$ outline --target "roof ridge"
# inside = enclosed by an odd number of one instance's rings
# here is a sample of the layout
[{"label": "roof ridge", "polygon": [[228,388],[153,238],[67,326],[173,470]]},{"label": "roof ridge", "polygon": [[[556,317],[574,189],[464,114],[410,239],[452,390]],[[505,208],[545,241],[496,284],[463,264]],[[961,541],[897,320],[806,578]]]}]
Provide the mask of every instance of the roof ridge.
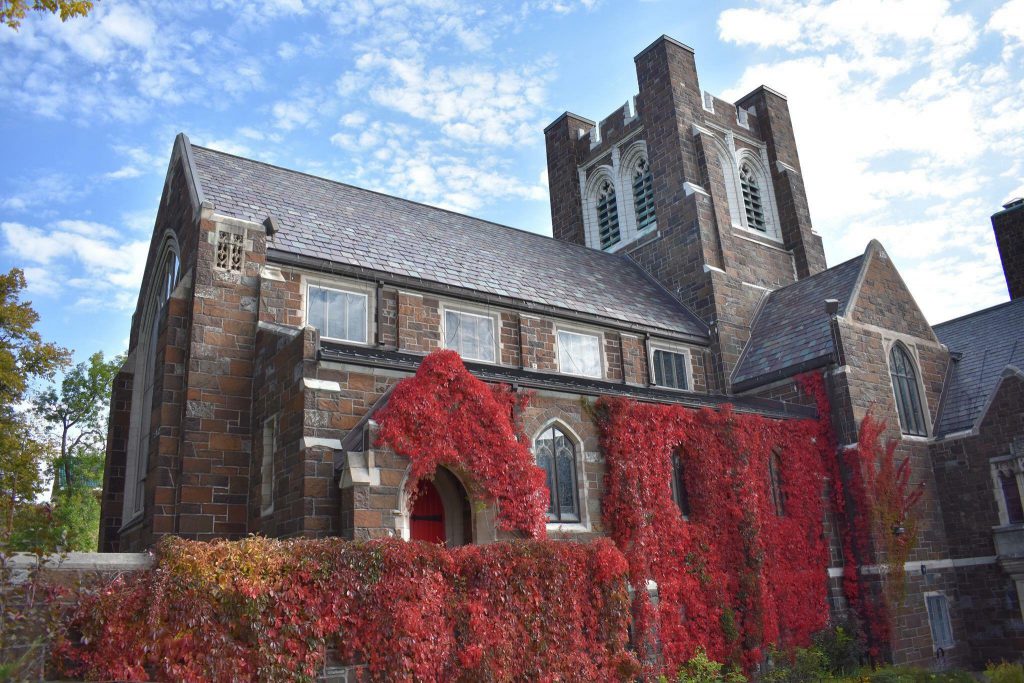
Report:
[{"label": "roof ridge", "polygon": [[289,173],[299,175],[382,197],[472,220],[478,222],[521,233],[571,247],[585,250],[590,253],[614,258],[617,254],[594,249],[575,243],[561,240],[526,229],[504,224],[441,207],[383,192],[362,187],[341,181],[286,167],[190,143],[191,147],[201,149],[208,152],[256,164]]},{"label": "roof ridge", "polygon": [[957,322],[979,315],[988,313],[1003,308],[1009,307],[1018,303],[1024,303],[1024,299],[1011,300],[982,309],[975,311],[932,325],[933,330],[946,325]]},{"label": "roof ridge", "polygon": [[841,267],[849,265],[853,262],[864,258],[864,254],[860,254],[847,260],[818,272],[773,290],[769,291],[769,296],[776,294],[785,290],[794,288],[798,285],[808,282],[823,275],[833,273]]}]

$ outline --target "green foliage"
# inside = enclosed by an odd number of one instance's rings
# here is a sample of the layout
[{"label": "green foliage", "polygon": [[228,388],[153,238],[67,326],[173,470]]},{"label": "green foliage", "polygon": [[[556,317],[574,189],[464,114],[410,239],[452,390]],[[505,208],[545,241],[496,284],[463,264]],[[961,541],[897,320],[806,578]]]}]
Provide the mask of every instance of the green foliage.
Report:
[{"label": "green foliage", "polygon": [[93,7],[94,2],[86,0],[0,0],[0,21],[16,31],[19,27],[21,22],[30,10],[58,14],[63,22],[71,18],[77,16],[85,16]]},{"label": "green foliage", "polygon": [[706,652],[701,647],[689,661],[685,663],[678,673],[676,680],[679,683],[743,683],[748,680],[742,673],[731,671],[723,671],[724,665],[709,658]]},{"label": "green foliage", "polygon": [[861,643],[853,636],[849,627],[841,625],[837,625],[817,633],[812,638],[814,647],[822,653],[828,662],[827,669],[830,673],[837,675],[847,674],[857,669],[864,657],[864,652]]},{"label": "green foliage", "polygon": [[999,663],[990,663],[986,666],[985,673],[985,679],[990,683],[1024,683],[1024,665],[1018,664],[1012,664],[1004,661]]},{"label": "green foliage", "polygon": [[9,538],[14,529],[16,516],[21,507],[32,502],[42,492],[43,482],[41,466],[51,456],[47,442],[35,438],[32,427],[24,414],[0,406],[0,513],[2,517],[0,524],[0,542]]},{"label": "green foliage", "polygon": [[[40,318],[30,304],[20,300],[22,290],[27,286],[22,270],[15,268],[0,277],[0,407],[9,408],[22,399],[30,381],[35,378],[47,378],[66,363],[69,354],[66,350],[53,344],[43,342],[39,333],[33,328]],[[0,20],[6,20],[5,14],[10,4],[7,0],[0,0]]]},{"label": "green foliage", "polygon": [[100,514],[100,505],[96,493],[90,490],[76,488],[58,492],[53,499],[53,513],[54,531],[60,535],[60,548],[67,551],[97,552],[98,548],[98,541]]}]

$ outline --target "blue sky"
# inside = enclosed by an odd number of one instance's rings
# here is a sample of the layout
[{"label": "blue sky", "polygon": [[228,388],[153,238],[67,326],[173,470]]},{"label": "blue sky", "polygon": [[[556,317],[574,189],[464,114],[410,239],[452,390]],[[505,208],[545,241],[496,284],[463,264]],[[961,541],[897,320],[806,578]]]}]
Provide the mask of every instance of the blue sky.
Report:
[{"label": "blue sky", "polygon": [[830,265],[853,257],[875,236],[885,245],[933,323],[1007,299],[988,217],[1008,198],[1024,194],[1024,0],[965,1],[707,2],[599,0],[522,0],[477,3],[454,0],[239,0],[126,2],[99,0],[91,17],[62,24],[52,17],[30,17],[18,33],[0,28],[4,68],[0,73],[0,220],[1,268],[24,267],[44,335],[74,349],[79,360],[95,350],[123,351],[173,138],[184,130],[193,142],[550,234],[542,128],[565,109],[593,119],[603,118],[637,92],[632,57],[663,32],[695,48],[702,88],[734,100],[762,82],[789,96],[815,228],[823,235]]}]

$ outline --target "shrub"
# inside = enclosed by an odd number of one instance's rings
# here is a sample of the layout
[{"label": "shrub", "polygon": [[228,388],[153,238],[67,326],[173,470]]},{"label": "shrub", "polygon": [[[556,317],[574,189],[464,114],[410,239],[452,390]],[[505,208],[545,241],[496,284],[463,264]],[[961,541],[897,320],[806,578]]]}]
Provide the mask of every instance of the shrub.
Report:
[{"label": "shrub", "polygon": [[991,683],[1024,683],[1024,667],[1020,664],[1012,664],[1004,661],[999,663],[990,663],[986,666],[985,673],[985,679]]},{"label": "shrub", "polygon": [[691,659],[687,661],[679,671],[675,681],[679,683],[744,683],[748,680],[743,674],[733,671],[723,672],[724,665],[709,658],[706,652],[701,647]]}]

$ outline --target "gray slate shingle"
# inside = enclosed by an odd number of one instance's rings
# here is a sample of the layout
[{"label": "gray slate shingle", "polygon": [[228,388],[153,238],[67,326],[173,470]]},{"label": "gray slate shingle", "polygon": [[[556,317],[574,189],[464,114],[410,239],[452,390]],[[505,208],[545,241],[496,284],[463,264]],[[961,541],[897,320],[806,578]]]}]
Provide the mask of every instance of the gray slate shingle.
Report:
[{"label": "gray slate shingle", "polygon": [[863,262],[862,255],[770,293],[752,324],[751,337],[731,379],[736,385],[827,356],[833,352],[833,344],[824,302],[828,299],[838,299],[840,315],[844,314]]},{"label": "gray slate shingle", "polygon": [[1024,369],[1024,299],[1019,299],[933,326],[938,339],[952,351],[963,355],[955,363],[950,382],[947,386],[941,413],[936,426],[936,434],[940,436],[972,428],[1007,365],[1013,365],[1019,369]]},{"label": "gray slate shingle", "polygon": [[276,250],[389,273],[410,276],[437,283],[601,317],[706,338],[706,326],[661,288],[634,263],[626,258],[432,207],[192,145],[192,154],[202,192],[220,214],[261,223],[271,213],[281,226],[272,245]]}]

